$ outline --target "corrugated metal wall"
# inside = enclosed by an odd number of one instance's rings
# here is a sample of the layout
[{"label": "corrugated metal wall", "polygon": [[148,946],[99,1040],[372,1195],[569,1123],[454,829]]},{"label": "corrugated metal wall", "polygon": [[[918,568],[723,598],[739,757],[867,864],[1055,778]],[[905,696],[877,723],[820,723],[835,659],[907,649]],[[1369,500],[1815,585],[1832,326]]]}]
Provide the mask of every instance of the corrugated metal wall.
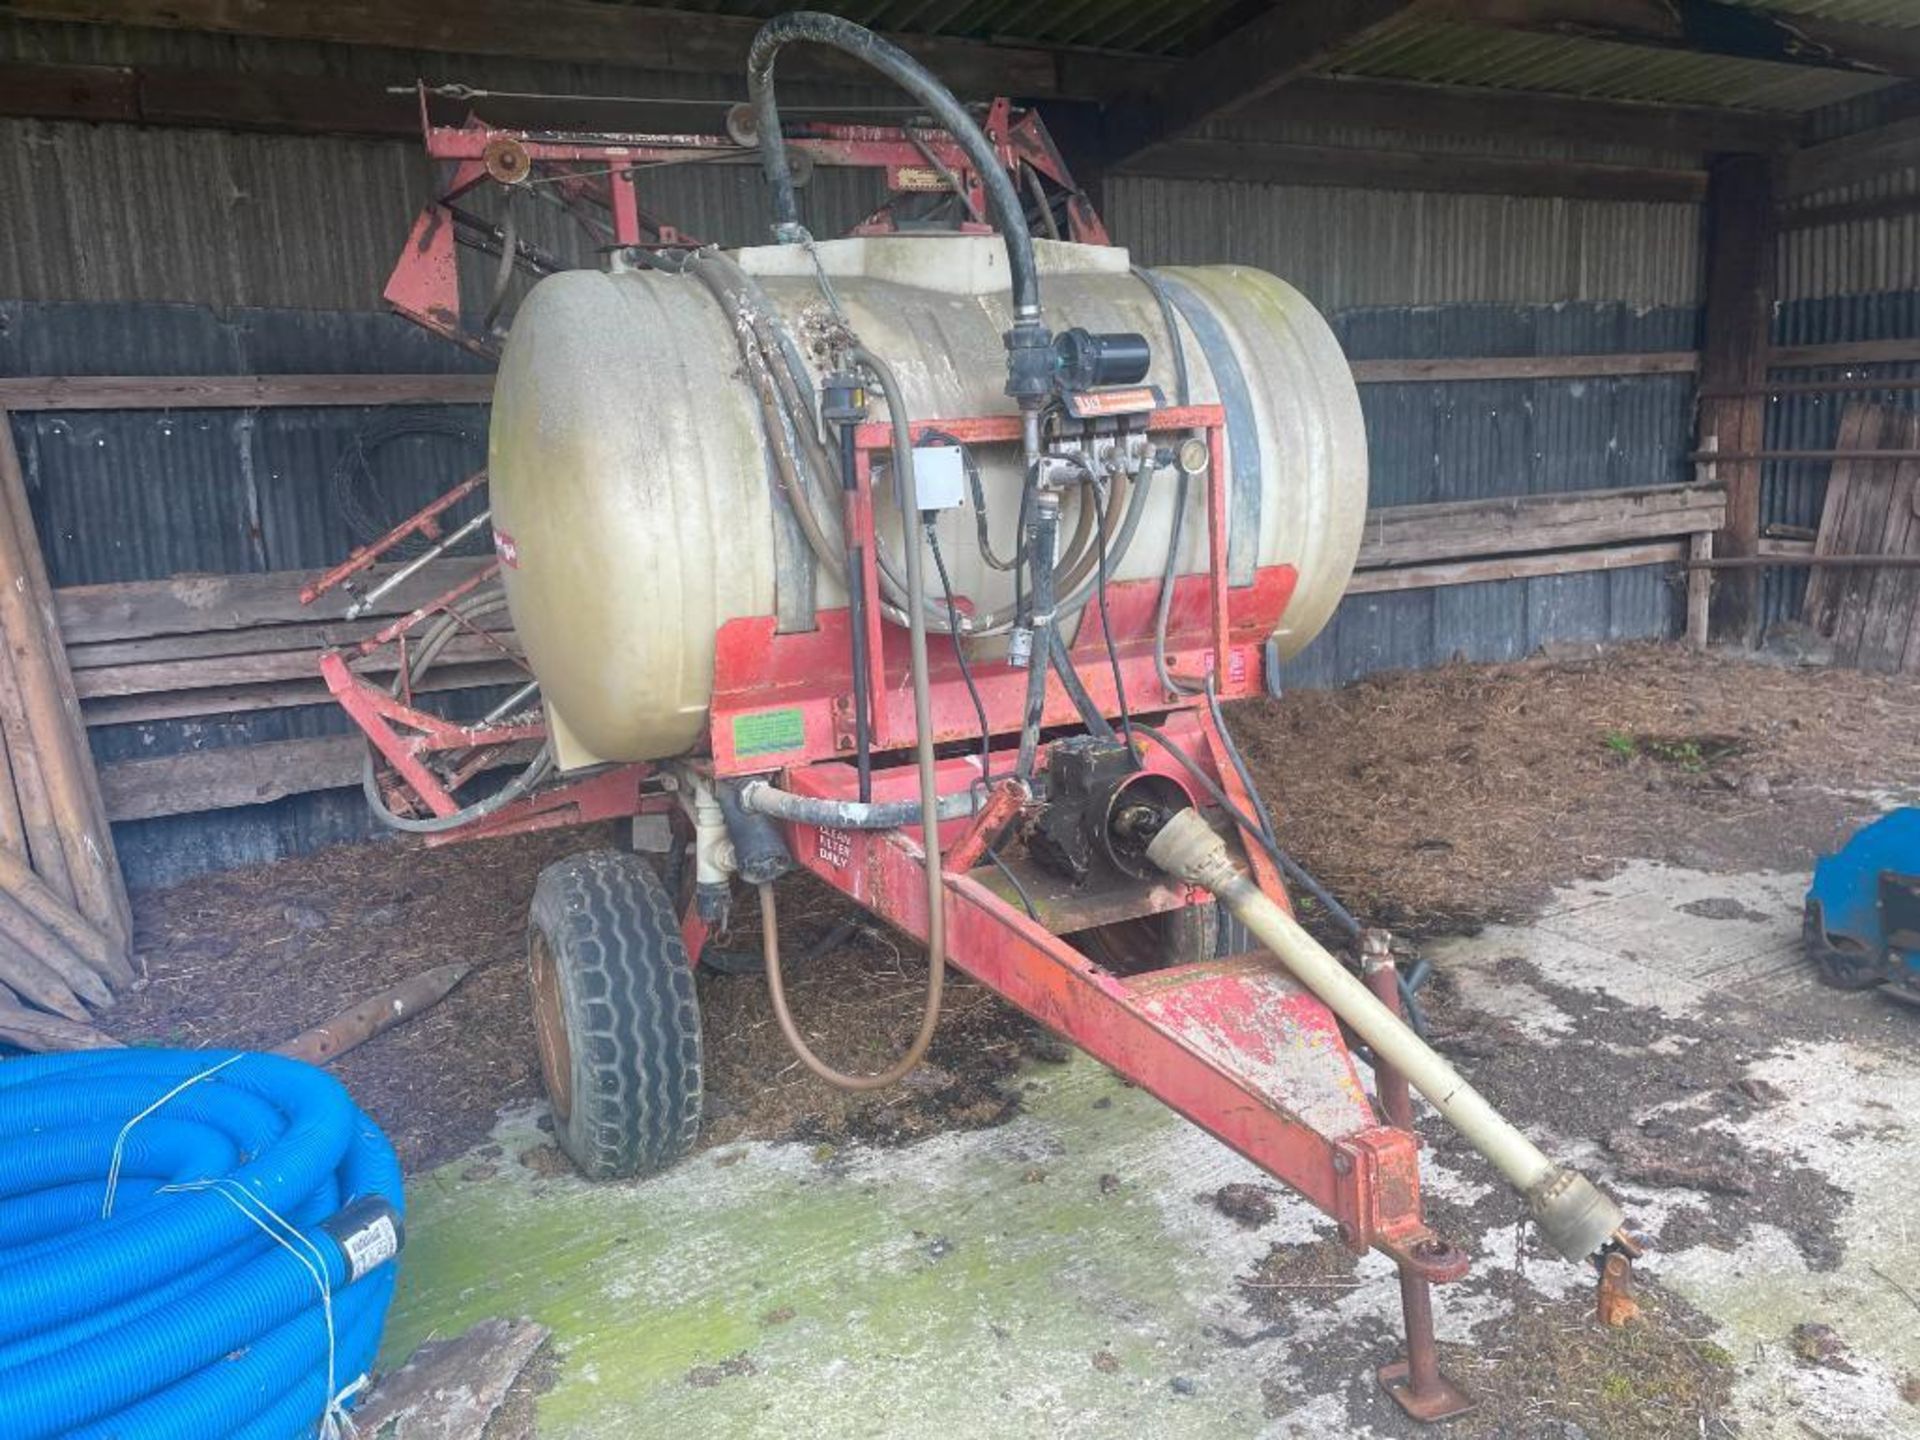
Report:
[{"label": "corrugated metal wall", "polygon": [[[0,374],[420,373],[480,369],[465,353],[386,313],[379,292],[432,181],[419,143],[0,120],[0,204],[11,244],[0,248]],[[185,572],[251,572],[328,565],[371,536],[349,527],[330,477],[356,438],[411,419],[464,426],[464,435],[428,435],[383,445],[374,461],[386,517],[401,518],[484,461],[485,411],[433,407],[416,412],[335,408],[44,413],[15,416],[14,430],[55,585],[144,580]],[[0,59],[231,67],[411,83],[418,76],[508,90],[734,100],[738,87],[721,78],[283,44],[232,37],[0,22]],[[151,885],[368,835],[369,817],[358,791],[338,791],[206,815],[166,817],[116,826],[120,857],[134,885]],[[102,762],[347,732],[346,716],[330,705],[94,729],[89,738]],[[642,204],[705,239],[751,244],[764,237],[767,214],[760,175],[746,166],[659,170],[644,183]],[[874,174],[821,170],[802,194],[803,214],[821,234],[838,233],[871,211],[883,191]],[[520,216],[524,237],[585,263],[572,226],[538,206]],[[883,91],[796,86],[793,99],[861,104],[890,99]]]},{"label": "corrugated metal wall", "polygon": [[[147,301],[380,312],[382,283],[431,187],[430,167],[417,141],[307,137],[0,119],[0,213],[7,214],[10,244],[0,248],[0,299]],[[715,124],[745,87],[725,77],[279,42],[187,32],[0,21],[0,60],[222,67],[261,72],[323,75],[409,87],[419,78],[505,91],[644,97],[713,103]],[[701,239],[739,245],[764,240],[768,219],[762,179],[751,166],[660,167],[641,184],[641,203]],[[871,211],[883,191],[872,173],[821,169],[802,194],[803,217],[821,234],[836,234]],[[546,206],[529,206],[523,216],[525,238],[577,257],[574,228]],[[791,103],[877,104],[898,100],[886,89],[792,86]],[[633,124],[644,129],[649,109],[638,106]]]},{"label": "corrugated metal wall", "polygon": [[[156,579],[183,572],[257,572],[329,565],[484,462],[486,419],[481,406],[412,410],[330,408],[21,413],[12,426],[52,582],[59,586]],[[481,368],[469,356],[413,327],[385,315],[233,308],[220,314],[199,305],[58,303],[0,301],[0,374],[207,374],[342,370],[372,373],[448,372]],[[210,817],[167,817],[116,826],[121,861],[136,882],[149,884],[366,834],[366,806],[351,795],[301,797]],[[346,733],[349,723],[335,705],[92,728],[93,754],[104,763],[270,741]],[[429,432],[383,444],[367,461],[380,486],[377,507],[353,525],[335,490],[333,468],[359,435],[419,423]]]},{"label": "corrugated metal wall", "polygon": [[[379,313],[378,291],[430,182],[416,144],[0,121],[0,204],[14,242],[0,257],[0,372],[15,374],[461,369],[456,352]],[[1283,274],[1320,305],[1357,359],[1686,349],[1696,344],[1701,283],[1700,211],[1694,206],[1330,189],[1113,177],[1103,200],[1110,228],[1146,264],[1239,261]],[[325,477],[372,411],[40,415],[16,425],[57,583],[152,578],[178,570],[257,570],[327,562],[353,543]],[[1679,377],[1365,387],[1376,504],[1644,484],[1681,479],[1690,438],[1689,382]],[[1674,591],[1658,569],[1354,598],[1285,676],[1288,683],[1331,684],[1383,667],[1522,656],[1546,642],[1669,634],[1678,620]],[[741,86],[725,78],[304,45],[194,34],[0,22],[0,58],[293,71],[406,85],[419,75],[504,90],[734,100]],[[282,854],[365,832],[364,808],[351,791],[122,827],[121,850],[136,884]],[[764,234],[763,188],[751,169],[705,167],[650,176],[642,202],[700,236],[737,244]],[[119,727],[94,736],[103,759],[330,732],[343,722],[322,708],[190,724]],[[478,443],[436,438],[384,451],[380,468],[396,515],[459,475]],[[848,226],[875,203],[875,177],[821,171],[803,201],[821,234]],[[1841,259],[1795,259],[1795,300],[1853,276],[1899,276],[1854,244],[1808,238]],[[1574,150],[1521,136],[1423,138],[1468,152],[1551,157]],[[1297,127],[1262,138],[1395,146],[1403,136]],[[1595,144],[1576,158],[1661,164],[1674,158]],[[884,91],[812,91],[811,98],[861,103],[891,99]],[[1872,302],[1873,324],[1904,323]]]},{"label": "corrugated metal wall", "polygon": [[[1326,311],[1352,359],[1538,355],[1690,349],[1696,346],[1703,281],[1699,206],[1212,183],[1142,177],[1107,182],[1108,224],[1147,264],[1239,261],[1283,274]],[[1669,483],[1687,479],[1692,420],[1690,376],[1363,386],[1375,505]],[[1670,569],[1652,568],[1352,597],[1329,626],[1279,677],[1284,685],[1335,685],[1376,670],[1468,660],[1511,660],[1553,643],[1657,637],[1677,633],[1683,607]],[[1456,145],[1480,153],[1566,155],[1568,148],[1499,138]],[[1661,162],[1661,157],[1606,150],[1582,158]],[[1388,144],[1392,138],[1361,134],[1343,143]]]},{"label": "corrugated metal wall", "polygon": [[[1906,214],[1787,230],[1780,236],[1777,281],[1779,302],[1771,335],[1776,344],[1791,345],[1920,338],[1920,207]],[[1765,443],[1778,449],[1827,449],[1836,447],[1842,417],[1849,404],[1863,400],[1920,408],[1920,391],[1865,392],[1778,396],[1770,405]],[[1831,468],[1829,462],[1769,462],[1762,469],[1762,524],[1817,528]],[[1794,203],[1796,209],[1920,196],[1920,167],[1893,168],[1869,181],[1810,194]],[[1823,140],[1869,128],[1885,118],[1886,95],[1874,93],[1812,115],[1812,135]],[[1762,614],[1767,624],[1799,620],[1808,571],[1793,568],[1762,573]],[[1783,372],[1782,380],[1824,380],[1920,377],[1920,365],[1883,365]]]}]

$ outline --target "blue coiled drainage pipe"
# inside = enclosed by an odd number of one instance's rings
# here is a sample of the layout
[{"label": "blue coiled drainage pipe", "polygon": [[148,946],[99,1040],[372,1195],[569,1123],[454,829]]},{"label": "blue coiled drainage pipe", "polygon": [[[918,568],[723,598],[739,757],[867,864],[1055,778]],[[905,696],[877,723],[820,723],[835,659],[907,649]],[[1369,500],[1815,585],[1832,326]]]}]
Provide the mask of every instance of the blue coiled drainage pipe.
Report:
[{"label": "blue coiled drainage pipe", "polygon": [[393,1291],[403,1203],[400,1168],[388,1141],[333,1078],[300,1062],[259,1054],[131,1049],[0,1062],[0,1435],[14,1440],[53,1436],[281,1440],[332,1432],[333,1403],[368,1373]]}]

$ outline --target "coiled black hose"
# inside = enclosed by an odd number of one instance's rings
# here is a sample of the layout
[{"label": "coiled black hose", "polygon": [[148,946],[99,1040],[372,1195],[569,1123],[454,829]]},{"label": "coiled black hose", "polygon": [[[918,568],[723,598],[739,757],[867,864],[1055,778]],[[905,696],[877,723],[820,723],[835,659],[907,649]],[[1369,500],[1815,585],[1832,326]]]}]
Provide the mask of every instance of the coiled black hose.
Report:
[{"label": "coiled black hose", "polygon": [[1011,286],[1016,316],[1039,316],[1040,291],[1032,244],[1023,207],[1010,177],[968,111],[932,73],[901,49],[852,21],[820,12],[796,11],[769,20],[755,35],[748,58],[748,80],[766,176],[772,192],[776,240],[802,239],[795,190],[787,160],[774,84],[774,65],[782,47],[797,42],[826,45],[862,62],[910,92],[965,151],[985,189],[990,210],[1007,246]]}]

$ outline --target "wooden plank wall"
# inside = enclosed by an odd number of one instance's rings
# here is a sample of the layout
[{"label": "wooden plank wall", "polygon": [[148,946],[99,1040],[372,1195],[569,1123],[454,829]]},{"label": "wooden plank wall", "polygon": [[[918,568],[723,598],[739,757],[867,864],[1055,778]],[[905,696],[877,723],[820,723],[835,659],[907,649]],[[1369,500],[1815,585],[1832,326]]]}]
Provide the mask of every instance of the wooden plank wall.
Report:
[{"label": "wooden plank wall", "polygon": [[[354,640],[474,571],[479,559],[436,562],[398,588],[364,621],[334,623],[302,609],[297,594],[311,572],[279,572],[66,588],[55,593],[56,608],[85,718],[91,726],[322,703],[328,698],[314,663],[320,647]],[[1712,487],[1682,485],[1389,508],[1370,512],[1352,594],[1677,562],[1685,558],[1687,536],[1716,529],[1724,520],[1724,497]],[[125,821],[253,804],[358,783],[362,748],[354,736],[324,736],[109,763],[101,768],[101,784],[110,818]],[[429,688],[453,689],[512,682],[518,673],[488,641],[475,638],[454,642],[445,668],[428,677]]]},{"label": "wooden plank wall", "polygon": [[[61,589],[54,600],[84,720],[91,726],[221,715],[320,703],[328,699],[313,663],[319,647],[359,639],[377,619],[403,612],[466,573],[478,561],[447,561],[404,585],[366,621],[349,623],[314,614],[297,603],[306,572],[196,576]],[[1392,508],[1372,513],[1353,593],[1370,593],[1668,563],[1703,554],[1701,536],[1726,524],[1725,495],[1714,485],[1652,487]],[[484,397],[486,376],[105,376],[0,380],[0,402],[21,409],[213,408],[434,402],[468,404]],[[355,737],[327,736],[112,763],[102,768],[101,785],[110,819],[125,821],[239,806],[354,783],[359,771]],[[1690,373],[1701,363],[1693,351],[1621,354],[1364,361],[1353,366],[1362,385]],[[509,683],[517,673],[487,642],[463,639],[430,683],[437,690]],[[1871,346],[1806,347],[1773,353],[1772,364],[1866,363],[1920,358],[1920,342],[1876,342]]]}]

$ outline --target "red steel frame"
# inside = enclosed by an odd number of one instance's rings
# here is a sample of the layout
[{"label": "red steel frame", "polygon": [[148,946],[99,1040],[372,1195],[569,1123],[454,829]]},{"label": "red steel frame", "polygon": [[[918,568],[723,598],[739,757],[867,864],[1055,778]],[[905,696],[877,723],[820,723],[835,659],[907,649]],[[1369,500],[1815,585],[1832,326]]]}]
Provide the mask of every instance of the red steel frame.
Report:
[{"label": "red steel frame", "polygon": [[[1380,1250],[1400,1266],[1408,1357],[1382,1369],[1381,1380],[1411,1414],[1436,1419],[1467,1403],[1437,1370],[1428,1286],[1464,1275],[1469,1256],[1433,1233],[1422,1219],[1418,1152],[1403,1080],[1382,1067],[1375,1070],[1376,1106],[1363,1089],[1338,1020],[1265,954],[1188,961],[1129,976],[1115,974],[1061,936],[1208,902],[1207,894],[1170,881],[1090,888],[1087,894],[1029,885],[1037,915],[1028,915],[982,852],[1025,802],[1019,785],[1002,779],[979,815],[942,824],[945,924],[950,962],[1217,1137],[1331,1216],[1353,1251]],[[718,631],[710,722],[710,773],[721,778],[778,771],[780,785],[798,794],[848,801],[858,795],[848,694],[848,610],[820,612],[814,631],[779,635],[770,616],[733,619]],[[1291,566],[1262,567],[1244,588],[1228,583],[1224,412],[1216,405],[1155,411],[1147,427],[1161,436],[1206,435],[1209,459],[1204,488],[1209,570],[1177,581],[1166,634],[1168,663],[1191,680],[1211,672],[1223,699],[1256,691],[1263,645],[1291,598],[1296,578]],[[498,572],[491,564],[357,645],[326,652],[320,665],[330,689],[394,770],[388,800],[445,817],[460,808],[452,792],[507,747],[542,738],[540,724],[460,725],[438,717],[360,675],[354,664],[385,645],[404,648],[417,625],[452,608]],[[799,865],[912,937],[927,935],[926,856],[917,826],[881,832],[791,826],[788,843]],[[1152,654],[1157,581],[1111,583],[1106,606],[1118,668],[1134,709],[1169,712],[1162,729],[1245,814],[1252,808],[1201,697],[1161,689]],[[538,791],[438,839],[469,839],[674,809],[675,796],[649,787],[653,766],[625,764]],[[883,762],[915,740],[904,633],[880,622],[877,566],[865,567],[876,802],[917,798],[914,767]],[[979,727],[950,639],[939,636],[928,659],[936,740],[979,742]],[[873,458],[892,444],[889,426],[865,423],[856,430],[856,483],[846,502],[849,541],[874,549]],[[1120,714],[1098,608],[1088,606],[1069,656],[1102,712]],[[974,675],[994,737],[1016,735],[1024,703],[1026,671],[983,664]],[[999,416],[916,422],[969,445],[1018,444],[1018,418]],[[437,522],[446,498],[310,588],[321,594],[372,562],[385,545]],[[1279,875],[1253,836],[1240,835],[1251,874],[1275,901],[1288,903]],[[982,783],[978,753],[939,763],[942,794]],[[681,918],[690,956],[699,955],[707,927],[691,906]],[[1050,695],[1043,724],[1072,724],[1078,716],[1065,694]],[[1142,765],[1189,786],[1170,756],[1151,748]],[[435,756],[459,756],[449,781],[427,766]],[[1391,959],[1374,960],[1370,979],[1391,986]]]},{"label": "red steel frame", "polygon": [[[460,198],[490,179],[504,185],[551,184],[564,203],[593,228],[608,216],[616,246],[697,246],[697,239],[641,209],[640,176],[648,167],[684,163],[757,163],[757,153],[723,134],[573,133],[496,129],[473,117],[461,126],[435,126],[428,115],[428,88],[420,87],[421,120],[428,155],[453,167],[441,195],[421,212],[382,294],[390,306],[408,318],[480,355],[494,354],[491,339],[469,333],[461,324],[458,278],[458,241],[464,218],[455,206]],[[883,169],[890,198],[851,233],[885,234],[898,229],[892,207],[907,194],[949,192],[951,175],[972,218],[959,228],[987,234],[985,183],[965,151],[942,129],[798,122],[786,126],[789,152],[820,166]],[[989,106],[981,125],[1003,167],[1019,181],[1023,167],[1061,192],[1068,224],[1062,238],[1097,246],[1110,243],[1102,221],[1076,183],[1036,111],[1015,112],[1010,101],[1000,97]]]},{"label": "red steel frame", "polygon": [[[984,836],[1008,818],[1004,801],[983,816],[943,825],[950,959],[959,967],[1239,1150],[1334,1217],[1354,1249],[1379,1248],[1431,1279],[1449,1279],[1464,1271],[1465,1255],[1435,1238],[1419,1217],[1417,1142],[1408,1130],[1380,1124],[1362,1094],[1337,1023],[1318,1000],[1286,981],[1271,960],[1201,962],[1124,981],[1017,908],[991,870],[975,873]],[[718,635],[710,739],[715,775],[754,774],[781,762],[781,785],[798,793],[845,800],[857,795],[845,666],[849,651],[845,610],[823,614],[815,632],[775,635],[770,617],[731,620]],[[1153,413],[1152,433],[1207,436],[1210,461],[1204,483],[1209,572],[1178,581],[1168,627],[1169,668],[1194,680],[1211,669],[1223,699],[1258,689],[1262,649],[1291,597],[1296,576],[1289,566],[1262,568],[1251,586],[1234,589],[1226,575],[1227,497],[1222,409],[1195,405]],[[792,829],[792,850],[802,866],[916,938],[926,933],[925,855],[913,827],[887,832]],[[1154,666],[1152,624],[1159,583],[1112,583],[1107,606],[1122,681],[1134,708],[1172,711],[1163,731],[1192,755],[1243,811],[1251,807],[1199,696],[1163,692]],[[881,622],[877,566],[865,571],[874,749],[901,749],[915,740],[903,636]],[[1195,1035],[1230,1033],[1241,1047],[1271,1049],[1274,1030],[1287,1030],[1294,1056],[1269,1055],[1269,1077],[1293,1062],[1338,1079],[1319,1112],[1340,1113],[1347,1128],[1330,1135],[1289,1111],[1288,1100]],[[1170,883],[1138,886],[1102,902],[1041,903],[1042,917],[1087,924],[1148,915],[1211,898]],[[933,717],[939,741],[978,740],[978,722],[947,638],[938,638],[930,658]],[[848,535],[872,549],[875,533],[871,461],[893,443],[889,425],[868,423],[856,431],[856,484],[847,501]],[[1097,609],[1089,606],[1070,654],[1097,706],[1111,716],[1120,713]],[[974,676],[993,734],[1017,733],[1026,687],[1025,670],[981,665]],[[913,438],[931,430],[969,445],[1018,444],[1017,417],[917,421]],[[800,724],[775,727],[800,737],[791,755],[740,754],[735,733],[766,734],[770,727],[737,724],[798,710]],[[910,766],[882,767],[874,773],[874,799],[914,799],[918,783]],[[979,782],[981,761],[972,756],[942,762],[943,792]],[[1249,865],[1264,890],[1285,904],[1280,878],[1259,846],[1246,845]],[[1068,696],[1053,693],[1042,723],[1070,724],[1078,717]],[[1185,784],[1172,759],[1149,749],[1142,763]]]},{"label": "red steel frame", "polygon": [[[1431,1419],[1458,1412],[1468,1402],[1438,1371],[1428,1286],[1463,1276],[1470,1257],[1427,1227],[1421,1212],[1418,1151],[1403,1081],[1384,1066],[1375,1071],[1380,1110],[1366,1097],[1336,1017],[1265,954],[1196,960],[1122,978],[1061,937],[1064,933],[1208,902],[1212,897],[1168,881],[1090,895],[1030,894],[1038,914],[1030,917],[995,870],[979,868],[985,846],[1020,809],[1020,787],[1003,780],[979,815],[941,826],[948,961],[1223,1141],[1333,1217],[1347,1246],[1384,1252],[1400,1267],[1408,1357],[1381,1369],[1381,1381],[1409,1413]],[[847,611],[823,614],[814,633],[777,635],[769,618],[729,621],[718,637],[709,749],[717,776],[764,773],[771,759],[782,759],[781,786],[800,794],[845,801],[858,798],[847,676]],[[1228,584],[1224,410],[1212,405],[1156,411],[1151,432],[1206,435],[1209,459],[1204,488],[1209,571],[1178,581],[1167,627],[1169,665],[1191,680],[1212,671],[1224,699],[1257,690],[1264,644],[1293,594],[1292,567],[1261,568],[1246,588]],[[789,845],[802,867],[916,939],[927,936],[926,855],[917,826],[882,832],[789,826]],[[1201,697],[1162,690],[1154,666],[1152,631],[1158,581],[1112,583],[1106,604],[1119,671],[1133,707],[1171,711],[1162,728],[1244,814],[1253,809]],[[880,625],[877,567],[865,567],[874,748],[902,749],[915,739],[904,642],[897,627]],[[928,657],[937,741],[978,739],[978,724],[948,639],[939,640]],[[889,426],[869,423],[856,430],[856,484],[847,501],[847,535],[873,552],[872,458],[892,444]],[[1120,714],[1097,608],[1088,606],[1069,656],[1103,714]],[[974,677],[995,736],[1017,733],[1027,679],[1023,670],[983,665]],[[934,430],[970,445],[1018,443],[1014,417],[917,422],[913,438]],[[872,780],[875,801],[916,799],[918,779],[910,766],[879,766]],[[1241,836],[1250,871],[1269,897],[1288,903],[1279,875],[1260,846]],[[942,794],[981,782],[981,759],[974,755],[941,762]],[[791,755],[741,754],[738,735],[796,737]],[[1050,696],[1043,724],[1070,724],[1078,717],[1065,695]],[[1142,765],[1188,785],[1172,758],[1150,748]],[[798,711],[798,725],[763,722]],[[1375,965],[1391,984],[1391,959]]]}]

